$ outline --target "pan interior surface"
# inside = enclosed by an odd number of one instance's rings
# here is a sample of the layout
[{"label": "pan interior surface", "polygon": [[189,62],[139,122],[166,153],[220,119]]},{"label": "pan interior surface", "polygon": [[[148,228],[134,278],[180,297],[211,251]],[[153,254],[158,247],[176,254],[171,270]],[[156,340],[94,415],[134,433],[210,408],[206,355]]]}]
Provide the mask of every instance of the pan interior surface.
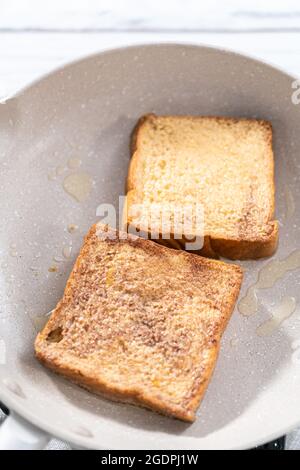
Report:
[{"label": "pan interior surface", "polygon": [[[204,47],[176,45],[156,45],[125,48],[100,54],[70,65],[48,76],[0,106],[0,254],[0,396],[4,403],[55,436],[90,448],[181,449],[246,448],[280,435],[300,422],[300,336],[299,295],[300,271],[299,240],[300,105],[292,104],[292,78],[267,65],[232,53]],[[87,229],[97,220],[96,209],[102,203],[118,205],[118,196],[123,194],[129,159],[129,136],[138,118],[149,111],[159,114],[219,115],[267,119],[273,124],[276,179],[276,217],[280,222],[280,245],[273,260],[281,261],[285,267],[269,288],[253,288],[255,308],[237,307],[223,338],[219,361],[195,423],[190,425],[132,406],[109,402],[86,392],[44,369],[34,358],[33,345],[35,336],[62,295],[65,284]],[[246,271],[240,296],[242,300],[256,282],[260,272],[271,260],[240,262]],[[261,327],[282,308],[291,309],[286,319],[275,328]]]}]

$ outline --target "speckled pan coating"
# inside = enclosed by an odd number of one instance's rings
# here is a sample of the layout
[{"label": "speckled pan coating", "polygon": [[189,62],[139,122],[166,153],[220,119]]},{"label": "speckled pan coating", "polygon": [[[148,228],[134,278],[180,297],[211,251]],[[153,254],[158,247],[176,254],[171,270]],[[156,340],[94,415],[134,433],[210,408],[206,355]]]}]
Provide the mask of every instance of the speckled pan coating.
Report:
[{"label": "speckled pan coating", "polygon": [[[0,393],[1,401],[50,433],[80,446],[95,448],[171,449],[246,448],[280,435],[300,423],[300,374],[293,347],[300,338],[300,325],[297,310],[272,336],[261,338],[254,332],[284,295],[292,296],[299,302],[300,269],[289,272],[271,288],[258,291],[259,309],[256,315],[246,319],[236,309],[224,335],[218,363],[195,424],[189,425],[137,408],[102,400],[54,375],[39,364],[34,356],[33,343],[38,330],[47,319],[42,316],[53,309],[60,298],[86,232],[96,220],[96,207],[103,202],[117,203],[119,194],[123,194],[129,159],[129,136],[139,117],[146,113],[169,114],[242,116],[270,120],[273,125],[276,187],[276,218],[280,223],[280,243],[275,259],[283,259],[299,246],[300,105],[294,105],[291,99],[293,78],[269,66],[239,55],[210,48],[184,45],[153,45],[120,49],[96,55],[65,67],[41,80],[0,106],[0,253],[0,339],[5,342],[5,357],[0,358]],[[91,174],[95,183],[87,200],[79,204],[62,189],[63,175],[49,181],[48,174],[71,158],[82,159],[81,171]],[[240,297],[257,278],[259,270],[268,260],[241,262],[245,275]],[[55,256],[61,256],[61,249],[71,241],[73,245],[71,257],[58,264],[58,272],[48,272]],[[80,227],[73,235],[67,229],[69,223]],[[13,245],[17,256],[9,255]]]}]

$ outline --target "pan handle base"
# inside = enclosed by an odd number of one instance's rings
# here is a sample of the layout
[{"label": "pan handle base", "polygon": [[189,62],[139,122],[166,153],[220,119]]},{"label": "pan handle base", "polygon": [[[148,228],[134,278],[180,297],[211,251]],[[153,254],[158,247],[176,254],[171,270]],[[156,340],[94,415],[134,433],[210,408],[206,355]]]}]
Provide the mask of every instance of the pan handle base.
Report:
[{"label": "pan handle base", "polygon": [[14,413],[11,413],[0,427],[0,450],[40,450],[44,448],[50,440],[50,436],[36,427],[30,424],[22,418]]}]

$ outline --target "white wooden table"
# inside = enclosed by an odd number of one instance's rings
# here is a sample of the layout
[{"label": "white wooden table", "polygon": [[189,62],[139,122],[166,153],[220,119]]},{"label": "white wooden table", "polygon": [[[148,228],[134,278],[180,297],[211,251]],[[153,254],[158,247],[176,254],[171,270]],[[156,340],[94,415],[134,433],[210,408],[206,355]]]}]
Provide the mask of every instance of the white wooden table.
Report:
[{"label": "white wooden table", "polygon": [[[40,76],[69,61],[108,48],[132,44],[154,42],[166,42],[199,43],[218,46],[235,50],[272,63],[296,77],[300,77],[300,0],[246,0],[242,2],[238,0],[200,2],[199,0],[131,0],[52,0],[48,3],[37,0],[0,0],[0,100],[11,95],[24,86]],[[288,447],[300,449],[300,432],[289,435]]]}]

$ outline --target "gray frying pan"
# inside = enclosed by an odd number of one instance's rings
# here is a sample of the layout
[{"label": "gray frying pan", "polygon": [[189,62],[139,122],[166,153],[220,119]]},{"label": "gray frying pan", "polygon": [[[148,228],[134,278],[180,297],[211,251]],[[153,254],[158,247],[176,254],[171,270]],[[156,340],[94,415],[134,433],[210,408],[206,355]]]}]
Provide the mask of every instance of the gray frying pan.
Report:
[{"label": "gray frying pan", "polygon": [[[50,434],[84,448],[175,449],[248,448],[275,438],[300,424],[300,331],[299,300],[300,266],[299,245],[300,107],[297,103],[297,88],[292,88],[293,78],[270,66],[234,53],[206,47],[164,44],[124,48],[98,54],[67,66],[47,76],[0,105],[0,399],[12,412],[0,430],[0,447],[38,448],[44,445]],[[272,260],[241,262],[246,271],[239,302],[224,337],[217,367],[195,423],[188,425],[135,407],[102,400],[44,369],[33,357],[33,343],[35,336],[62,295],[64,286],[88,227],[96,220],[96,208],[101,202],[117,204],[119,195],[123,193],[129,157],[129,135],[138,117],[147,112],[178,114],[200,114],[257,117],[273,121],[276,165],[276,216],[280,222],[280,246]]]}]

